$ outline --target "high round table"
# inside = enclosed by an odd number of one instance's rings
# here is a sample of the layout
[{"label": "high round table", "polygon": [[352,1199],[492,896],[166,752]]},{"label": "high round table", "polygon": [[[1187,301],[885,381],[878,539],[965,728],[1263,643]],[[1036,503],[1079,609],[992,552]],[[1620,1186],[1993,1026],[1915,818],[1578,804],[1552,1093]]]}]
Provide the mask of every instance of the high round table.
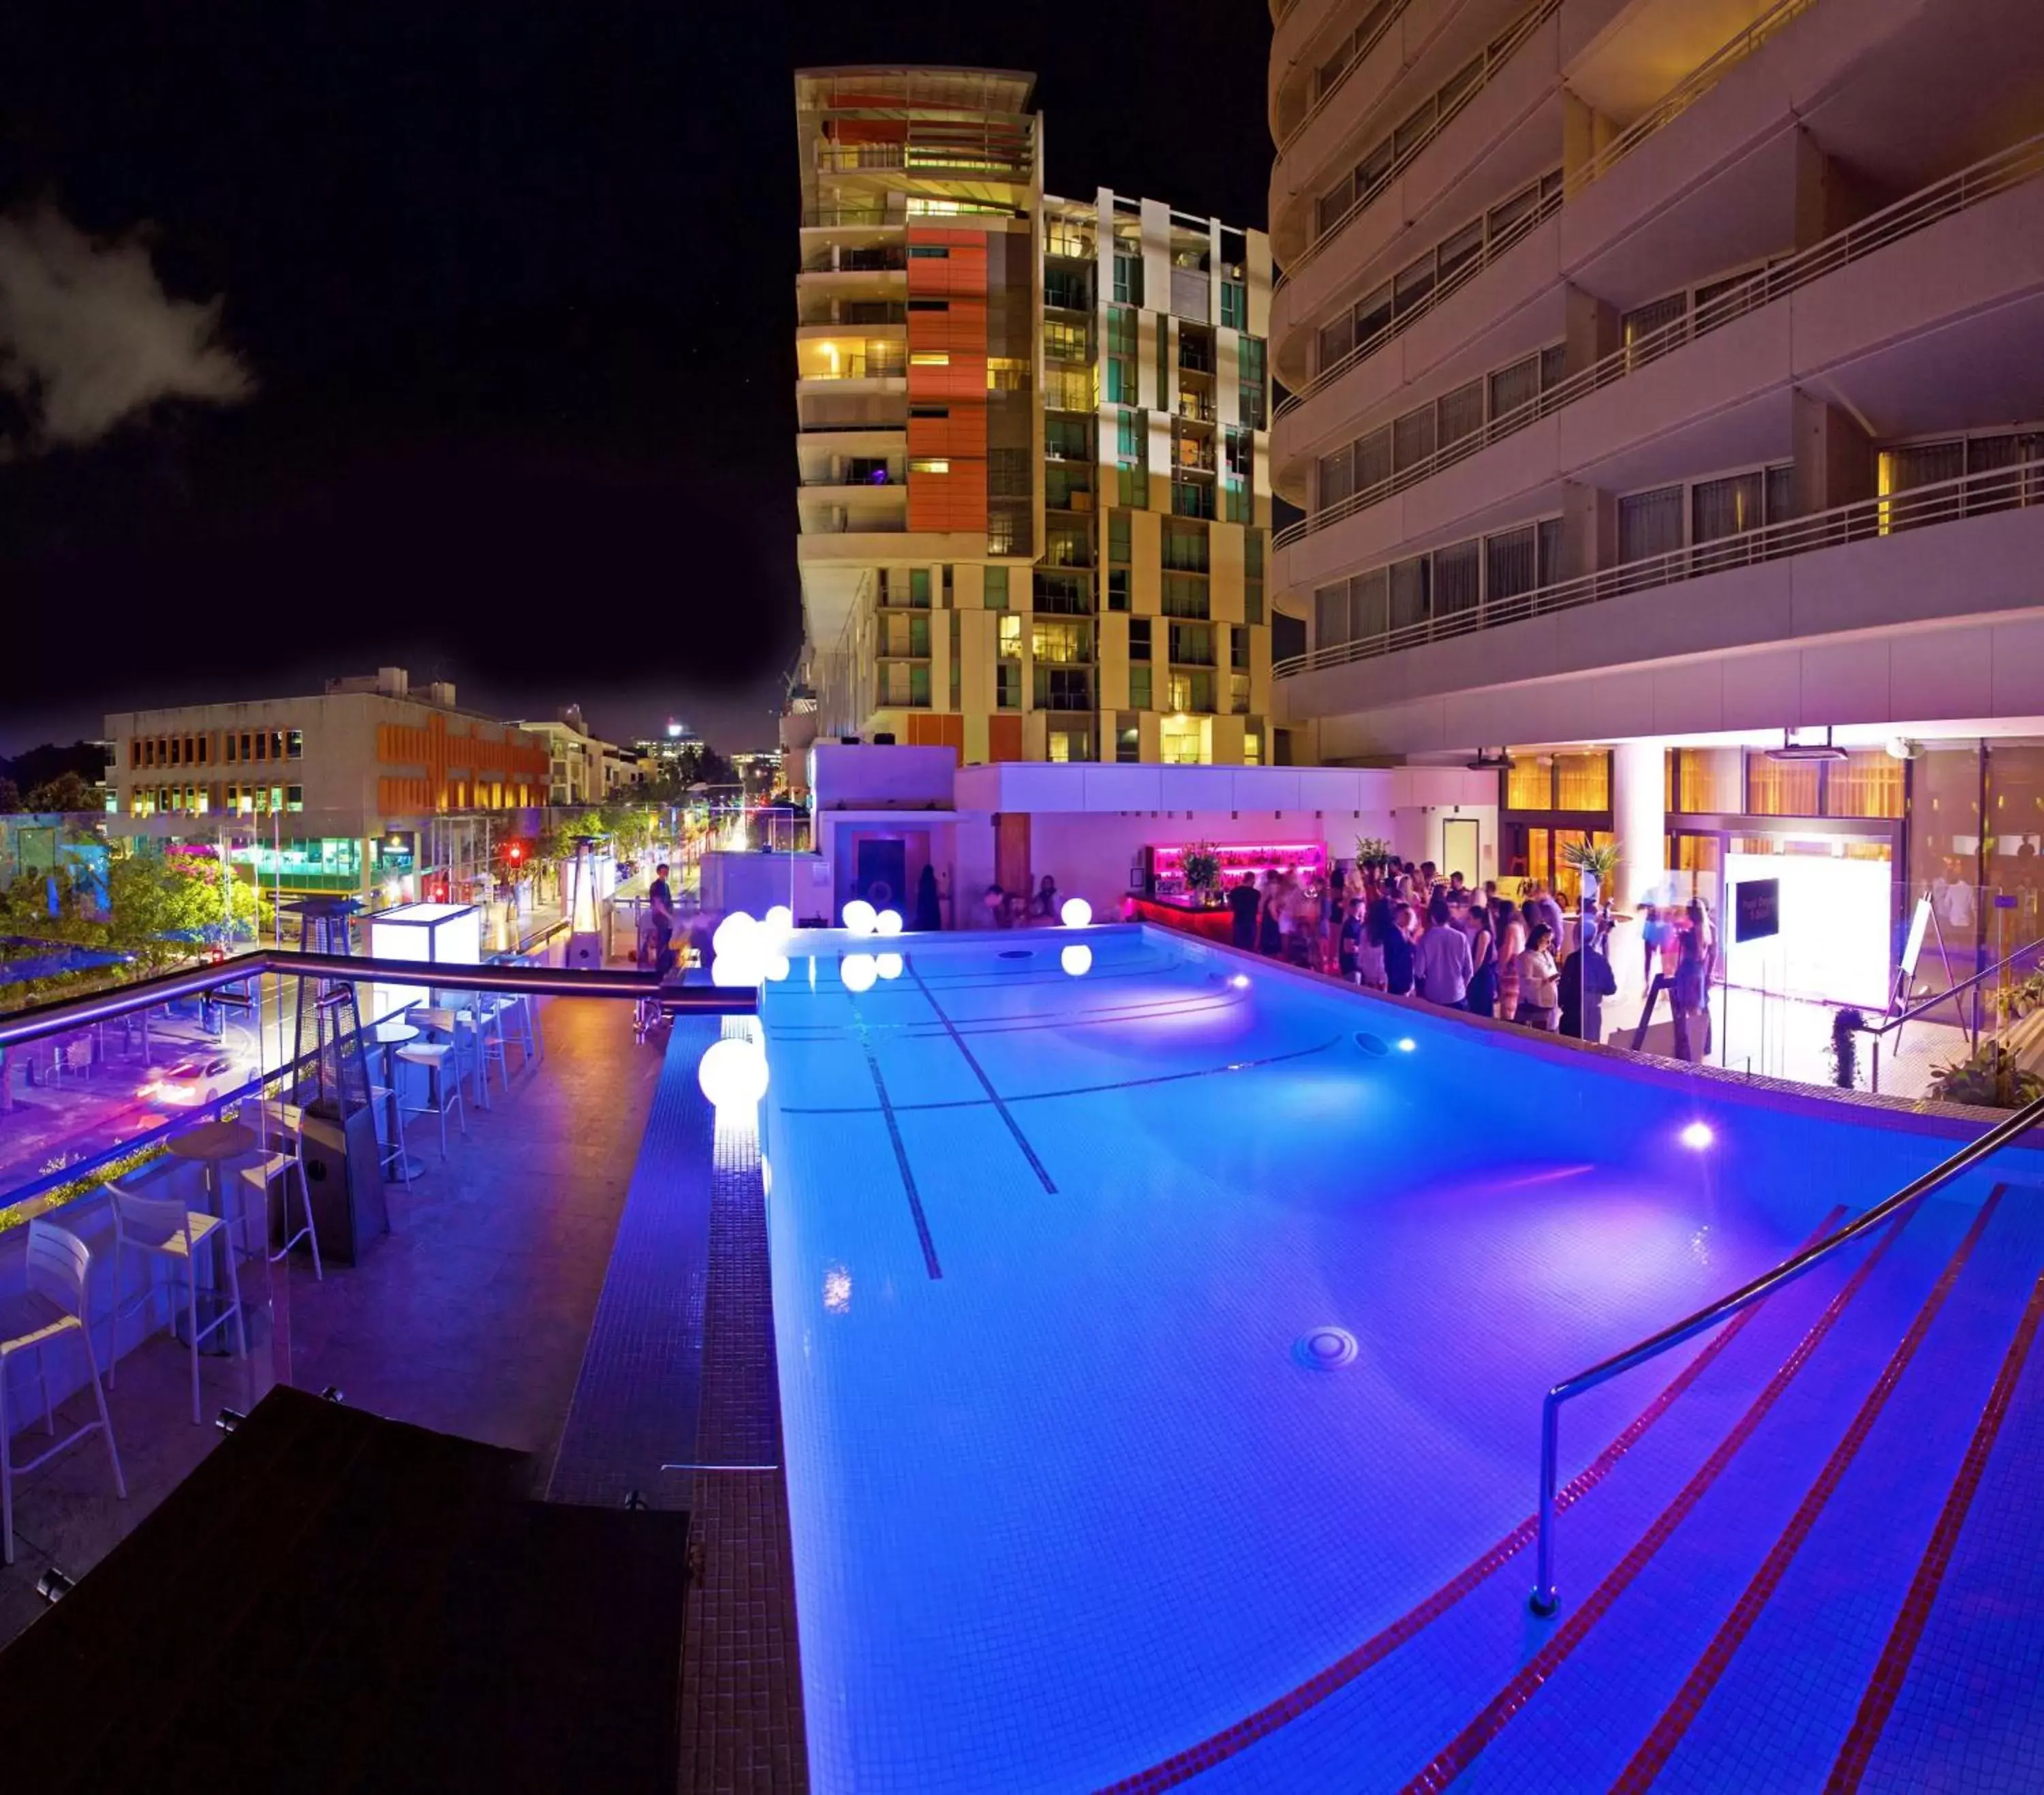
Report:
[{"label": "high round table", "polygon": [[394,1056],[397,1047],[418,1039],[421,1030],[406,1020],[392,1020],[374,1024],[371,1036],[381,1046],[386,1088],[386,1117],[389,1145],[382,1161],[385,1178],[409,1179],[425,1170],[425,1163],[409,1155],[405,1146]]},{"label": "high round table", "polygon": [[[172,1155],[203,1165],[206,1193],[212,1203],[210,1213],[230,1224],[217,1231],[213,1238],[231,1252],[233,1249],[232,1218],[226,1217],[220,1169],[225,1161],[254,1154],[261,1143],[256,1132],[238,1121],[217,1120],[196,1124],[171,1137],[167,1149]],[[217,1269],[211,1287],[196,1293],[202,1309],[223,1303]],[[208,1351],[229,1351],[223,1334],[212,1336],[223,1342],[217,1349],[209,1347]],[[209,1325],[213,1315],[208,1313],[205,1320]],[[244,1309],[244,1325],[250,1318]]]}]

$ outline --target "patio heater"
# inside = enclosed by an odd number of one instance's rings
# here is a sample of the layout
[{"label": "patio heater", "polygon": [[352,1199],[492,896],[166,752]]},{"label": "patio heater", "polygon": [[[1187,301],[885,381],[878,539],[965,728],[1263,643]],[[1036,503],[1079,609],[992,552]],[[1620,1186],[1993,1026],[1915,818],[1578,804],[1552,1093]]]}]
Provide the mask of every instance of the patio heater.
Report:
[{"label": "patio heater", "polygon": [[[313,1224],[323,1259],[345,1264],[356,1263],[371,1236],[389,1232],[380,1148],[355,987],[352,978],[301,977],[297,979],[297,1014],[293,1056],[285,1089],[297,1105]],[[352,898],[313,896],[287,906],[300,920],[299,951],[352,958],[349,921],[361,906]],[[273,1247],[279,1236],[272,1221],[270,1240]]]},{"label": "patio heater", "polygon": [[601,969],[604,957],[598,913],[600,895],[597,883],[597,837],[582,836],[577,839],[574,858],[569,869],[570,881],[567,911],[570,928],[565,959],[567,967],[580,969]]}]

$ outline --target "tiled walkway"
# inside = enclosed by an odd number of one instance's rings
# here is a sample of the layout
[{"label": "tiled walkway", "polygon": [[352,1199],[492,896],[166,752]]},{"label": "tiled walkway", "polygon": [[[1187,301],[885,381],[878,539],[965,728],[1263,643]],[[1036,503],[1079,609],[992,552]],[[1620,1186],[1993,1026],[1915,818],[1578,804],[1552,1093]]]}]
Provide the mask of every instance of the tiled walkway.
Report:
[{"label": "tiled walkway", "polygon": [[[323,1283],[297,1261],[281,1282],[278,1338],[252,1363],[202,1359],[206,1427],[190,1423],[184,1355],[159,1336],[123,1360],[110,1407],[131,1492],[126,1502],[115,1501],[99,1442],[91,1438],[17,1486],[17,1562],[0,1573],[0,1643],[41,1612],[34,1583],[52,1562],[75,1576],[98,1562],[221,1439],[209,1418],[221,1404],[250,1408],[275,1374],[307,1389],[337,1385],[352,1405],[534,1455],[540,1466],[551,1463],[570,1404],[661,1064],[658,1047],[634,1044],[626,1005],[555,999],[544,1007],[544,1058],[488,1112],[471,1109],[467,1140],[453,1140],[445,1167],[416,1123],[413,1138],[428,1167],[411,1189],[390,1187],[391,1231],[355,1268],[331,1267]],[[59,1409],[83,1420],[89,1394]]]}]

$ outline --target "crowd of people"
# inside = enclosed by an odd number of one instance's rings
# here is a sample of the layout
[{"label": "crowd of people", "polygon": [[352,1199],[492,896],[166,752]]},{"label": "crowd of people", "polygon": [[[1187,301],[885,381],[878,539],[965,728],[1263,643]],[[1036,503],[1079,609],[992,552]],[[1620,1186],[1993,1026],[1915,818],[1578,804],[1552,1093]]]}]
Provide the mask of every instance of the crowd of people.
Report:
[{"label": "crowd of people", "polygon": [[[1322,875],[1316,868],[1273,868],[1261,883],[1247,874],[1227,893],[1235,946],[1347,978],[1363,986],[1577,1038],[1602,1039],[1602,1001],[1618,988],[1606,949],[1610,913],[1566,919],[1556,894],[1540,880],[1521,881],[1517,899],[1503,897],[1494,880],[1473,888],[1458,871],[1442,876],[1434,863],[1363,859]],[[1646,912],[1650,978],[1665,975],[1674,1006],[1677,1053],[1699,1060],[1709,1049],[1708,991],[1716,935],[1706,907],[1695,903]]]}]

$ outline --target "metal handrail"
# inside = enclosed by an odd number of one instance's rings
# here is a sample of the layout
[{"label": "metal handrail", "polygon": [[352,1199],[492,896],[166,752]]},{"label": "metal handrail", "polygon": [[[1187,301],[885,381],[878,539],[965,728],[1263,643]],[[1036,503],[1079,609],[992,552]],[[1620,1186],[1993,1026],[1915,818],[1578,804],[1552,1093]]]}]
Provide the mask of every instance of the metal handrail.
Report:
[{"label": "metal handrail", "polygon": [[1285,286],[1389,187],[1489,84],[1539,25],[1561,10],[1562,0],[1538,0],[1538,3],[1512,22],[1481,52],[1484,67],[1477,79],[1441,110],[1417,138],[1387,165],[1381,178],[1369,193],[1355,199],[1332,224],[1316,235],[1295,261],[1289,264],[1274,287],[1274,293]]},{"label": "metal handrail", "polygon": [[1285,678],[1404,651],[1417,646],[1741,567],[2006,509],[2029,508],[2044,503],[2044,458],[1848,503],[1823,512],[1654,555],[1500,598],[1484,598],[1479,603],[1342,643],[1326,645],[1273,663],[1273,678]]},{"label": "metal handrail", "polygon": [[667,1009],[713,1015],[746,1015],[757,1013],[757,992],[748,987],[667,986],[655,971],[586,970],[483,963],[436,966],[429,963],[305,953],[273,947],[221,963],[167,972],[133,984],[34,1005],[0,1017],[0,1047],[17,1045],[109,1020],[264,973],[409,986],[445,985],[465,990],[628,1000],[656,999]]},{"label": "metal handrail", "polygon": [[[1281,158],[1341,90],[1352,75],[1381,43],[1389,29],[1408,9],[1412,0],[1398,0],[1383,13],[1367,41],[1358,47],[1331,85],[1322,91],[1278,144],[1278,153]],[[1309,76],[1316,71],[1308,69]]]},{"label": "metal handrail", "polygon": [[1536,1614],[1551,1615],[1558,1605],[1553,1573],[1553,1535],[1558,1482],[1559,1413],[1564,1401],[1604,1383],[1716,1325],[1792,1282],[1824,1259],[1957,1178],[2037,1125],[2044,1124],[2044,1097],[2016,1110],[1971,1143],[1827,1237],[1804,1249],[1731,1293],[1615,1355],[1550,1387],[1543,1401],[1542,1449],[1536,1539],[1536,1582],[1529,1604]]},{"label": "metal handrail", "polygon": [[1564,186],[1572,195],[1596,180],[1648,138],[1675,119],[1717,85],[1731,69],[1750,56],[1796,17],[1816,3],[1815,0],[1777,0],[1777,3],[1741,29],[1568,176]]},{"label": "metal handrail", "polygon": [[1397,314],[1346,354],[1291,392],[1278,404],[1273,416],[1282,419],[1424,319],[1439,305],[1526,238],[1564,204],[1564,190],[1558,186],[1538,198],[1533,206],[1504,226],[1493,239],[1487,229],[1481,252],[1431,288],[1426,298]]},{"label": "metal handrail", "polygon": [[1399,494],[1481,450],[1656,361],[1693,340],[1937,222],[2044,175],[2044,133],[2039,133],[1948,176],[1763,270],[1630,343],[1420,459],[1277,532],[1273,545],[1282,548]]},{"label": "metal handrail", "polygon": [[[2023,957],[2044,948],[2044,937],[2023,945],[1996,963],[1877,1024],[1862,1021],[1857,1032],[1877,1037],[1887,1035],[2007,969]],[[1973,1013],[1977,1021],[1977,1008]]]}]

